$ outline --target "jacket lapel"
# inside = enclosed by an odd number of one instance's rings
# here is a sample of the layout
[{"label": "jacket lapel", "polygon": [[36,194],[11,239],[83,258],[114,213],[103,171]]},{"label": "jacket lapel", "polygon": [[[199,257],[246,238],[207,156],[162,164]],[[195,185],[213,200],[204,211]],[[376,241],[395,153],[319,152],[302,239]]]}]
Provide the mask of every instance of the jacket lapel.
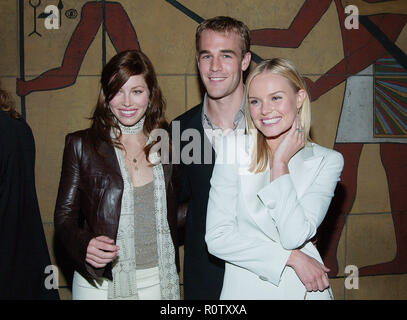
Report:
[{"label": "jacket lapel", "polygon": [[258,197],[257,194],[263,187],[270,183],[270,171],[269,166],[265,171],[256,174],[249,172],[250,160],[250,154],[246,149],[240,159],[239,174],[243,193],[246,206],[250,215],[256,224],[268,238],[274,239],[278,238],[276,228],[274,223],[263,204]]},{"label": "jacket lapel", "polygon": [[[189,129],[193,129],[198,130],[199,134],[200,142],[200,163],[192,163],[194,164],[187,167],[194,171],[195,174],[200,175],[204,174],[209,178],[211,177],[215,161],[216,154],[204,131],[201,118],[203,105],[201,104],[189,121],[184,125],[182,130]],[[191,138],[189,141],[181,141],[181,151],[185,145],[186,145],[192,142]]]},{"label": "jacket lapel", "polygon": [[[266,208],[256,194],[270,182],[270,169],[269,167],[263,172],[256,174],[251,173],[248,171],[249,165],[244,166],[239,168],[239,174],[241,178],[241,184],[246,204],[247,207],[251,216],[259,228],[270,238],[275,239],[279,237],[274,223]],[[318,173],[323,156],[314,156],[313,147],[306,147],[292,157],[288,165],[291,178],[297,193],[297,197],[301,198]]]},{"label": "jacket lapel", "polygon": [[212,169],[215,162],[215,159],[216,155],[211,143],[210,142],[205,133],[202,123],[202,114],[203,104],[201,104],[199,109],[198,110],[198,111],[191,120],[190,124],[190,128],[193,128],[198,130],[200,135],[201,145],[201,163],[204,164],[212,164]]},{"label": "jacket lapel", "polygon": [[270,179],[270,170],[268,169],[263,172],[256,174],[246,174],[241,176],[241,184],[244,195],[246,205],[249,213],[252,218],[255,222],[257,226],[261,229],[266,236],[272,239],[276,239],[275,230],[275,225],[263,204],[258,197],[257,194],[261,189],[269,183]]},{"label": "jacket lapel", "polygon": [[99,147],[99,153],[103,158],[105,163],[111,168],[112,172],[120,177],[120,180],[122,180],[121,172],[114,148],[114,147],[109,144],[105,142],[101,142],[100,146]]},{"label": "jacket lapel", "polygon": [[294,185],[297,192],[297,197],[300,199],[306,190],[313,181],[319,171],[321,162],[324,157],[319,155],[314,155],[313,147],[305,147],[299,152],[293,156],[288,165],[289,171]]}]

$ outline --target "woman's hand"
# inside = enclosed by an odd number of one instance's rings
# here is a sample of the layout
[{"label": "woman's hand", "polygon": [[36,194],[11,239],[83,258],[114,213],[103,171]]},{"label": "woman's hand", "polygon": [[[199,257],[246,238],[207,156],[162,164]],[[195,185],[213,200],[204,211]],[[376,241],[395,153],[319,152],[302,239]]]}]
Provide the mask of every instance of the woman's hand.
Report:
[{"label": "woman's hand", "polygon": [[305,145],[304,132],[301,126],[300,121],[298,115],[293,123],[291,127],[282,141],[278,146],[274,152],[272,160],[271,180],[274,180],[284,174],[288,174],[288,163],[292,156],[298,152]]},{"label": "woman's hand", "polygon": [[119,248],[118,246],[114,245],[114,240],[111,239],[105,236],[100,236],[90,240],[87,248],[86,261],[88,263],[92,266],[96,268],[103,268],[114,259],[117,255]]},{"label": "woman's hand", "polygon": [[313,258],[305,254],[299,250],[293,250],[286,264],[294,269],[297,275],[304,285],[307,291],[322,291],[329,287],[329,282],[326,273],[331,270]]}]

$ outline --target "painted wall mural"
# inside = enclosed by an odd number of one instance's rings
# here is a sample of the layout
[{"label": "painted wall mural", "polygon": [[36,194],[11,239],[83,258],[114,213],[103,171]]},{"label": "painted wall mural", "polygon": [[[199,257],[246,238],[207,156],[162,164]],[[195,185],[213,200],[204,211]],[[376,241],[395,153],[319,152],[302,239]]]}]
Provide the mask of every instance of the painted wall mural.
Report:
[{"label": "painted wall mural", "polygon": [[[394,43],[407,22],[406,4],[401,2],[393,8],[387,8],[387,1],[358,2],[360,15],[360,28],[348,30],[345,26],[345,18],[344,5],[347,1],[334,0],[341,29],[344,53],[345,57],[316,81],[307,80],[312,102],[343,81],[347,80],[346,88],[334,148],[343,154],[345,161],[341,184],[338,189],[344,188],[345,194],[334,202],[323,227],[319,231],[318,246],[324,256],[324,261],[331,270],[330,275],[335,276],[339,270],[336,260],[336,250],[347,214],[351,210],[356,193],[358,160],[364,143],[380,143],[381,159],[387,175],[392,213],[397,245],[396,257],[390,262],[364,267],[359,270],[359,275],[394,273],[405,273],[407,269],[407,199],[399,195],[407,193],[406,183],[399,176],[406,177],[407,173],[404,158],[407,154],[406,137],[407,131],[406,78],[407,56]],[[328,8],[332,0],[309,0],[304,3],[288,29],[283,30],[266,28],[252,31],[252,44],[271,46],[298,47]],[[375,7],[371,14],[363,15],[365,8],[369,9],[369,4],[382,4]]]},{"label": "painted wall mural", "polygon": [[[364,9],[369,10],[369,2],[358,1],[362,16],[358,17],[362,25],[359,29],[346,29],[345,24],[346,15],[344,10],[349,1],[333,0],[306,0],[287,30],[266,28],[251,31],[252,45],[294,48],[299,46],[329,7],[331,2],[335,3],[342,35],[343,46],[345,57],[316,81],[307,80],[312,102],[343,81],[348,80],[334,148],[344,155],[345,165],[341,185],[338,189],[345,188],[347,197],[337,197],[341,202],[336,201],[331,207],[329,218],[320,229],[318,237],[318,246],[324,257],[324,261],[331,270],[330,275],[335,276],[338,272],[338,265],[336,259],[336,251],[347,213],[350,212],[356,193],[356,171],[362,145],[366,143],[388,143],[380,148],[382,160],[389,182],[392,211],[397,244],[397,254],[392,262],[361,268],[360,275],[407,272],[407,207],[407,200],[397,197],[397,193],[407,193],[407,185],[395,177],[400,175],[406,177],[407,173],[403,159],[407,152],[407,146],[398,144],[407,142],[403,137],[407,137],[407,106],[406,101],[407,83],[407,56],[394,43],[407,21],[406,4],[399,1],[397,6],[390,8],[382,1],[375,1],[383,5],[375,7],[371,14],[363,15]],[[168,1],[199,23],[201,18],[175,1]],[[375,76],[364,79],[353,75],[362,76],[364,74]],[[400,163],[395,163],[394,159],[401,159]]]},{"label": "painted wall mural", "polygon": [[[281,1],[243,0],[239,1],[169,0],[133,1],[25,0],[14,1],[8,0],[0,5],[14,14],[13,30],[17,34],[15,55],[7,53],[0,70],[0,78],[13,73],[15,82],[6,82],[16,95],[16,100],[33,129],[40,155],[37,170],[40,203],[50,249],[54,257],[52,217],[63,147],[63,135],[84,127],[96,97],[97,81],[101,68],[114,53],[127,49],[142,48],[152,59],[166,98],[169,120],[200,102],[201,93],[194,55],[195,28],[203,19],[217,15],[231,15],[243,21],[251,28],[253,65],[266,58],[282,56],[292,59],[304,74],[313,104],[313,139],[342,153],[345,160],[344,170],[328,213],[316,236],[316,242],[326,264],[331,270],[329,274],[335,295],[339,299],[387,298],[386,289],[390,282],[397,285],[393,297],[407,299],[407,241],[407,109],[407,2],[403,0],[303,0]],[[361,282],[359,292],[344,288],[345,267],[351,264],[357,265]],[[54,15],[45,9],[50,5],[54,6],[59,29],[51,30],[43,26]],[[357,28],[349,28],[349,7],[358,9]],[[59,281],[69,299],[69,276]],[[67,111],[65,122],[57,117]],[[7,65],[17,62],[15,69]],[[44,58],[44,47],[49,58]],[[34,57],[40,55],[38,63]]]},{"label": "painted wall mural", "polygon": [[[24,96],[35,91],[40,91],[63,88],[72,85],[75,81],[84,57],[96,34],[101,25],[103,24],[103,29],[108,35],[117,52],[132,49],[140,49],[136,33],[128,16],[120,3],[116,2],[104,2],[92,1],[87,3],[82,7],[80,20],[67,46],[61,66],[54,69],[48,70],[35,79],[27,81],[23,79],[17,79],[17,95]],[[62,7],[62,1],[59,1],[60,7]],[[34,16],[36,10],[34,6]]]}]

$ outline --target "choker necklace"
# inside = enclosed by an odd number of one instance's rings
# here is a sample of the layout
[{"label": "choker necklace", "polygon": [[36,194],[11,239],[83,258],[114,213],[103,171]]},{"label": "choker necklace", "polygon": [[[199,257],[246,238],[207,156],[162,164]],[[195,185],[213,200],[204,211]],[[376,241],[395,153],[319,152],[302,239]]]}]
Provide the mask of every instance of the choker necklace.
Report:
[{"label": "choker necklace", "polygon": [[136,134],[142,131],[144,125],[145,117],[144,115],[138,122],[131,126],[125,126],[120,123],[120,121],[117,121],[119,127],[120,127],[122,134]]},{"label": "choker necklace", "polygon": [[[140,133],[143,129],[144,124],[145,120],[145,116],[143,116],[137,123],[131,126],[124,126],[124,125],[120,123],[120,121],[117,122],[121,130],[122,134],[136,134]],[[135,171],[136,171],[139,169],[137,164],[137,160],[136,157],[133,157],[131,161],[133,162]],[[137,154],[137,156],[141,154],[143,151],[143,150]]]}]

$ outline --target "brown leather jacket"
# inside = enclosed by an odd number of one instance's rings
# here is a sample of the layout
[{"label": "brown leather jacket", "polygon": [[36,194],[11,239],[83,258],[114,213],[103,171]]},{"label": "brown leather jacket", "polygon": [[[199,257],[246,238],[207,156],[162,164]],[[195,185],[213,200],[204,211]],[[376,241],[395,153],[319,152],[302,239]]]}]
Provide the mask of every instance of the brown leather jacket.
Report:
[{"label": "brown leather jacket", "polygon": [[[61,176],[54,215],[55,233],[62,242],[68,253],[73,260],[75,269],[83,275],[95,278],[102,276],[112,280],[111,262],[106,267],[97,269],[85,262],[88,243],[92,238],[103,235],[116,240],[121,209],[121,201],[124,187],[119,165],[113,147],[106,142],[101,143],[97,153],[92,146],[89,129],[70,133],[66,137]],[[175,166],[163,164],[163,168],[167,195],[167,217],[176,254],[176,264],[179,272],[179,263],[177,231],[177,200],[178,184],[175,172]]]}]

